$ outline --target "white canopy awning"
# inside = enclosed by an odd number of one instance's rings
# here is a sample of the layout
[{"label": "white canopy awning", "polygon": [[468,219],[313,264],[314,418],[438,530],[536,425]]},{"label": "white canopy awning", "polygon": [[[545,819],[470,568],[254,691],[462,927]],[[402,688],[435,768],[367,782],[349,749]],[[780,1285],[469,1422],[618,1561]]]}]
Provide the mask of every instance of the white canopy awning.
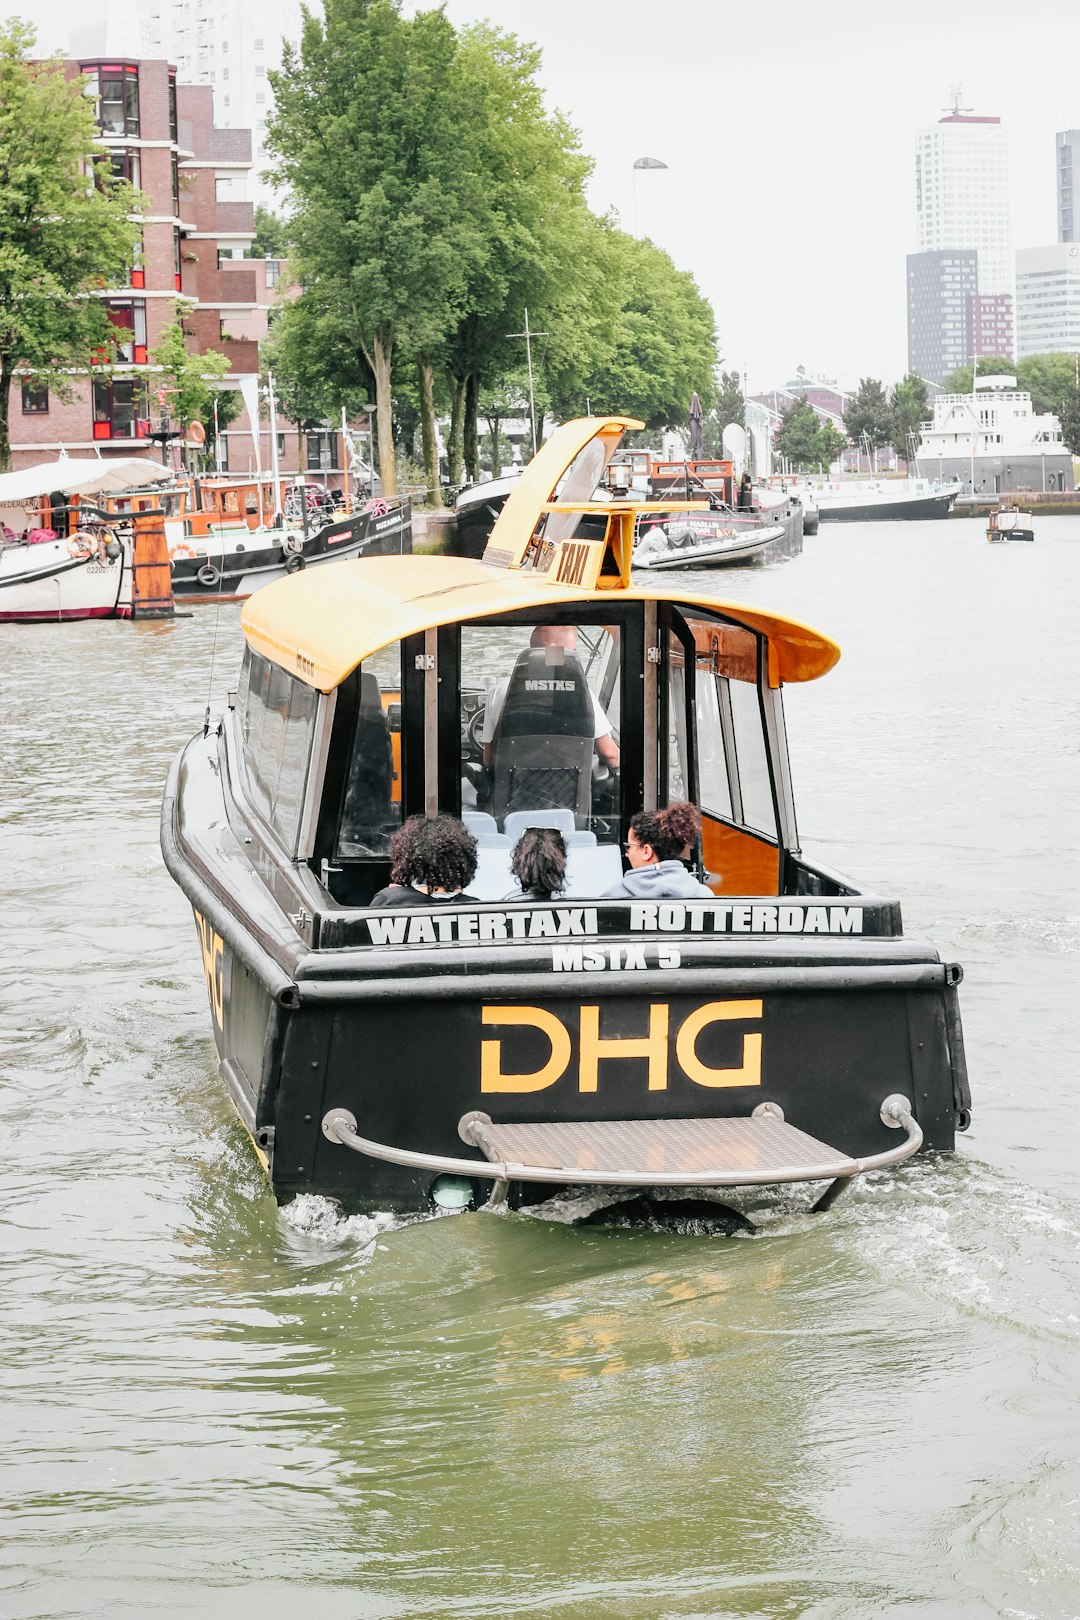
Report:
[{"label": "white canopy awning", "polygon": [[174,476],[173,470],[152,459],[125,457],[110,459],[61,455],[55,460],[39,463],[0,476],[0,507],[18,505],[59,491],[69,496],[76,494],[114,494],[171,480]]}]

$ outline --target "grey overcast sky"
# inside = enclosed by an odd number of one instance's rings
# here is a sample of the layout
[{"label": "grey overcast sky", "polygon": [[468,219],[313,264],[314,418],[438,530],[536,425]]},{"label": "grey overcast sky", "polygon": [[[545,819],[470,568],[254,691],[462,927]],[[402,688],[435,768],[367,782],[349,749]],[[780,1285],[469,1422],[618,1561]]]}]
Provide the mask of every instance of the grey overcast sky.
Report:
[{"label": "grey overcast sky", "polygon": [[[812,5],[800,0],[734,5],[722,0],[619,0],[446,0],[446,11],[457,25],[484,18],[541,46],[547,98],[577,125],[596,166],[589,194],[594,208],[615,210],[628,230],[638,226],[692,273],[715,307],[722,355],[757,388],[785,382],[799,364],[850,385],[867,373],[892,381],[906,369],[905,254],[914,250],[913,132],[938,118],[958,85],[966,108],[1004,118],[1010,147],[1014,247],[1055,241],[1054,131],[1080,126],[1080,3],[1076,0],[920,0]],[[0,11],[34,17],[44,48],[65,48],[69,28],[90,22],[106,0],[45,0],[44,10],[0,0]],[[644,154],[664,160],[669,168],[634,174],[633,161]]]}]

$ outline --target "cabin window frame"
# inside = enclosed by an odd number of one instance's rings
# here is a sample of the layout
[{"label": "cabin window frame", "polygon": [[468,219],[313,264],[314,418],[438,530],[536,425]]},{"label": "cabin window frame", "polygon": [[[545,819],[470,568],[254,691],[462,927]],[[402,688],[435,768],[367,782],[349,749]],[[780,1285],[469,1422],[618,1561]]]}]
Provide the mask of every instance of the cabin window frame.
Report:
[{"label": "cabin window frame", "polygon": [[460,742],[461,630],[565,624],[576,626],[619,626],[619,820],[621,840],[628,836],[630,818],[644,803],[643,695],[641,678],[632,681],[631,672],[645,669],[645,628],[642,601],[619,601],[615,596],[608,602],[591,599],[544,603],[513,611],[456,621],[440,627],[435,670],[427,672],[440,684],[438,793],[443,812],[462,816]]},{"label": "cabin window frame", "polygon": [[[239,778],[243,793],[246,812],[257,824],[264,841],[273,842],[292,864],[304,859],[297,853],[308,818],[312,763],[325,696],[279,664],[258,652],[247,644],[241,669],[232,719],[235,726],[240,766]],[[257,661],[269,671],[269,679],[280,678],[290,682],[290,712],[293,696],[298,692],[309,693],[314,699],[298,788],[295,811],[289,827],[277,818],[277,788],[280,784],[280,771],[274,793],[269,799],[269,811],[263,804],[267,784],[253,767],[253,750],[249,745],[245,727],[251,701],[251,672]],[[287,734],[291,713],[283,718]],[[285,754],[285,736],[279,761]]]},{"label": "cabin window frame", "polygon": [[759,667],[759,698],[763,716],[774,803],[782,851],[789,856],[801,855],[796,816],[781,685],[771,686],[768,679],[768,648],[767,643]]},{"label": "cabin window frame", "polygon": [[[769,638],[765,633],[723,613],[698,604],[675,602],[662,604],[670,613],[659,615],[661,623],[674,612],[683,620],[698,619],[734,627],[753,637],[756,648],[756,681],[738,683],[754,689],[763,742],[773,816],[772,831],[759,828],[746,819],[743,775],[739,759],[738,734],[730,693],[732,676],[724,676],[716,683],[731,807],[731,818],[700,803],[700,785],[695,768],[695,802],[708,817],[777,848],[782,858],[799,852],[781,688],[769,685]],[[666,745],[666,728],[662,723],[658,734]],[[666,775],[661,761],[661,782]],[[693,711],[697,723],[696,700]]]},{"label": "cabin window frame", "polygon": [[682,745],[685,750],[685,775],[683,799],[701,808],[697,762],[696,646],[686,622],[686,615],[678,603],[665,601],[659,604],[658,627],[661,654],[658,669],[663,678],[658,681],[658,716],[657,741],[659,753],[658,778],[664,804],[673,802],[670,794],[672,731],[672,674],[674,670],[670,657],[672,637],[682,644],[683,656],[683,728]]},{"label": "cabin window frame", "polygon": [[[423,715],[423,672],[412,667],[423,647],[424,633],[392,640],[373,650],[350,671],[333,693],[334,705],[327,712],[325,736],[320,739],[321,756],[309,777],[310,815],[298,857],[312,867],[333,905],[358,910],[358,903],[339,899],[331,891],[330,874],[347,867],[380,866],[389,873],[389,854],[355,855],[341,849],[341,833],[360,703],[361,676],[372,660],[395,646],[400,648],[400,685],[399,804],[401,825],[410,815],[424,812],[422,772],[409,763],[411,746],[406,739],[406,711],[418,704]],[[422,723],[417,730],[420,749],[423,745]]]}]

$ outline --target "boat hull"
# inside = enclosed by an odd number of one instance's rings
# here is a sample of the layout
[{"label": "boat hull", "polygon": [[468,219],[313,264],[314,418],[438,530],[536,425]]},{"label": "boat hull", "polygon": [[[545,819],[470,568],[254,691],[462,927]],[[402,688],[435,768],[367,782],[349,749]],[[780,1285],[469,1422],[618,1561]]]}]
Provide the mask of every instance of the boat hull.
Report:
[{"label": "boat hull", "polygon": [[[241,1119],[258,1146],[278,1200],[314,1192],[359,1210],[430,1211],[437,1173],[349,1150],[323,1133],[322,1121],[331,1110],[348,1110],[365,1138],[446,1161],[475,1160],[474,1203],[485,1200],[489,1186],[480,1153],[458,1135],[463,1116],[480,1109],[501,1124],[745,1118],[763,1101],[780,1106],[789,1122],[847,1154],[863,1157],[897,1146],[879,1111],[885,1097],[899,1091],[912,1100],[927,1149],[950,1149],[967,1103],[956,989],[960,974],[925,946],[895,937],[896,907],[833,890],[766,901],[733,897],[653,904],[596,901],[375,912],[291,926],[227,825],[215,739],[198,738],[173,769],[163,805],[162,846],[167,866],[193,905],[221,1073]],[[524,1202],[545,1197],[552,1185],[520,1182],[511,1197]]]},{"label": "boat hull", "polygon": [[65,540],[0,547],[0,622],[12,623],[61,622],[86,619],[131,617],[131,582],[130,549],[124,545],[119,556],[73,556]]},{"label": "boat hull", "polygon": [[923,520],[947,517],[956,496],[950,492],[942,494],[930,494],[891,501],[867,501],[850,505],[831,507],[825,503],[818,506],[819,522],[847,522]]},{"label": "boat hull", "polygon": [[365,511],[321,526],[306,537],[293,527],[280,531],[252,531],[242,528],[232,533],[207,538],[193,555],[178,555],[174,548],[171,558],[174,597],[179,601],[221,601],[245,599],[264,585],[302,568],[353,557],[395,554],[412,551],[411,504],[405,500],[386,511]]}]

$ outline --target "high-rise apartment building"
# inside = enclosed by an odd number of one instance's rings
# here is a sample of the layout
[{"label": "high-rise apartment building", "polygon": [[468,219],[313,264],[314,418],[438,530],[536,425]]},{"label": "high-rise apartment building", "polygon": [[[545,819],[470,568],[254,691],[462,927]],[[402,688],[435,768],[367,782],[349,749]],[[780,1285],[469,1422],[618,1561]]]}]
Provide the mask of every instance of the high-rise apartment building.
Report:
[{"label": "high-rise apartment building", "polygon": [[1017,292],[1016,297],[1017,358],[1022,359],[1033,354],[1066,352],[1080,354],[1080,241],[1062,242],[1046,246],[1019,250],[1016,257]]},{"label": "high-rise apartment building", "polygon": [[[908,259],[909,368],[934,381],[942,380],[941,357],[928,370],[918,363],[911,343],[917,340],[919,360],[954,352],[960,326],[967,346],[963,361],[978,351],[1012,356],[1014,279],[1008,192],[1006,135],[999,117],[973,116],[956,106],[935,124],[917,132],[915,167],[918,253]],[[967,289],[968,304],[962,319],[958,317],[955,298],[958,274],[967,283],[970,252],[975,254],[975,286]]]},{"label": "high-rise apartment building", "polygon": [[1080,241],[1080,130],[1070,130],[1056,133],[1057,218],[1058,224],[1057,238],[1059,243],[1074,243]]},{"label": "high-rise apartment building", "polygon": [[941,249],[909,255],[907,259],[908,370],[930,382],[940,383],[948,373],[964,364],[973,353],[972,332],[972,314],[977,298],[977,251],[973,249]]}]

